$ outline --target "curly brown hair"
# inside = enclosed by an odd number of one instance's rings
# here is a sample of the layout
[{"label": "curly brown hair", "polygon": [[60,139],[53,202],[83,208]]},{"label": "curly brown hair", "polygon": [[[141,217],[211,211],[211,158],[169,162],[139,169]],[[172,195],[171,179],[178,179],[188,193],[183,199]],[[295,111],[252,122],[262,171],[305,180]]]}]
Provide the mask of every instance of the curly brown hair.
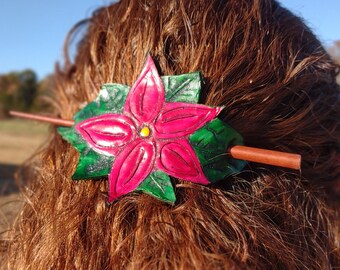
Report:
[{"label": "curly brown hair", "polygon": [[[213,106],[225,105],[221,118],[243,135],[247,145],[257,147],[300,153],[303,158],[302,171],[297,173],[277,168],[251,163],[240,174],[229,177],[219,184],[207,187],[176,180],[177,203],[173,206],[157,201],[148,195],[137,193],[127,195],[108,207],[103,192],[107,191],[107,181],[72,181],[71,176],[77,163],[78,153],[52,129],[50,142],[30,167],[29,187],[24,193],[26,199],[14,232],[15,236],[9,250],[8,269],[210,269],[214,268],[237,269],[330,269],[339,265],[339,200],[330,193],[339,180],[339,88],[334,80],[338,68],[330,59],[317,39],[301,20],[274,1],[266,0],[211,0],[135,1],[124,0],[97,10],[90,19],[80,23],[70,33],[65,46],[65,62],[62,68],[56,68],[57,84],[55,103],[56,114],[68,120],[85,104],[94,99],[102,83],[111,82],[132,85],[143,65],[146,54],[149,50],[162,74],[173,75],[201,70],[205,82],[200,102]],[[86,32],[78,46],[76,55],[72,61],[68,56],[67,49],[76,31],[85,27]]]}]

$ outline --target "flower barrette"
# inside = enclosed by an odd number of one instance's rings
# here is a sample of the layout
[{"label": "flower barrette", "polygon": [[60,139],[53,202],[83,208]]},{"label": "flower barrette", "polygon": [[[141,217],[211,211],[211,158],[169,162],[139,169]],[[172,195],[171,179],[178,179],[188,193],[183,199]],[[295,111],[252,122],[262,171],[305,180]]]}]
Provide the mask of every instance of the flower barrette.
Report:
[{"label": "flower barrette", "polygon": [[74,121],[52,118],[15,112],[11,112],[12,115],[44,121],[59,125],[58,131],[64,139],[71,143],[80,153],[78,165],[72,177],[74,179],[90,179],[107,176],[109,183],[108,202],[111,203],[124,195],[133,191],[141,191],[168,203],[174,203],[176,199],[174,189],[170,177],[205,185],[219,181],[242,170],[247,160],[296,169],[300,168],[301,157],[299,155],[242,146],[243,142],[241,135],[217,117],[223,107],[214,107],[198,104],[201,87],[201,78],[198,72],[173,76],[159,76],[157,69],[150,55],[148,55],[143,69],[139,77],[132,87],[115,83],[103,85],[97,98],[82,109],[74,117]]}]

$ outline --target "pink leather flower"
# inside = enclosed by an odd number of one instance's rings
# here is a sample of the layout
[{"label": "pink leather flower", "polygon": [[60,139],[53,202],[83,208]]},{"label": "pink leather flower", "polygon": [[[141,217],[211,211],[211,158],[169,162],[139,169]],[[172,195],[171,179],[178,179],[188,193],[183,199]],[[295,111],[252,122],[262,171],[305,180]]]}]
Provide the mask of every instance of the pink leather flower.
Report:
[{"label": "pink leather flower", "polygon": [[209,183],[203,172],[198,159],[192,147],[188,141],[188,136],[216,117],[222,108],[213,108],[203,105],[179,102],[167,103],[165,99],[164,87],[151,57],[149,55],[141,74],[131,89],[127,97],[122,114],[109,113],[90,118],[77,124],[75,128],[94,150],[103,154],[116,157],[109,175],[109,202],[137,188],[144,179],[153,171],[160,170],[171,176],[196,183],[205,184]]}]

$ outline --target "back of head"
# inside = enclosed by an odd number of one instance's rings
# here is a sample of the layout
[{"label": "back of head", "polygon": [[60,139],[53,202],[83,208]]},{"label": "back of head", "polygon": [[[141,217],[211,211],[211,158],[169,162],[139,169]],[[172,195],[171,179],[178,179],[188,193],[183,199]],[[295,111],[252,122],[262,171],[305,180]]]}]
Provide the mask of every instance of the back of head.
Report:
[{"label": "back of head", "polygon": [[79,44],[74,62],[67,58],[63,68],[57,70],[56,111],[63,119],[70,119],[83,106],[94,99],[102,83],[113,82],[130,85],[136,80],[144,62],[146,53],[150,52],[161,74],[172,75],[201,70],[204,82],[201,103],[214,106],[221,105],[226,106],[220,117],[243,135],[246,145],[299,153],[303,156],[302,173],[288,172],[282,169],[251,163],[240,174],[226,178],[222,183],[205,187],[175,179],[177,202],[172,206],[159,202],[146,194],[131,193],[108,207],[103,194],[107,189],[107,181],[72,181],[71,177],[78,159],[77,152],[53,130],[50,143],[37,159],[38,167],[32,167],[30,190],[26,192],[27,200],[17,225],[20,233],[11,247],[11,268],[16,269],[81,269],[198,268],[329,269],[338,263],[336,221],[336,205],[329,203],[327,190],[336,182],[339,175],[339,101],[339,89],[335,82],[336,68],[315,37],[302,21],[273,1],[242,0],[224,1],[123,1],[95,11],[92,18],[78,27],[87,27],[85,36]]}]

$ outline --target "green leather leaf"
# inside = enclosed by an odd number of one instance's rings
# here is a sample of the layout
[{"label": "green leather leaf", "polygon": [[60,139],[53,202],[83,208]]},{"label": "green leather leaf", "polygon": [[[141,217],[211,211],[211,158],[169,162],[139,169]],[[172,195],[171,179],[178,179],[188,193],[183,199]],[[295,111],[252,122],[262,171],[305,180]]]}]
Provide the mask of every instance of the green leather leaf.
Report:
[{"label": "green leather leaf", "polygon": [[176,197],[174,191],[174,189],[169,176],[163,172],[161,171],[151,172],[150,174],[139,186],[137,189],[158,199],[166,202],[172,204],[176,201]]},{"label": "green leather leaf", "polygon": [[201,76],[199,71],[191,73],[173,76],[161,76],[165,90],[165,98],[167,102],[179,102],[194,103],[198,103],[201,87]]},{"label": "green leather leaf", "polygon": [[104,84],[101,89],[96,99],[92,102],[87,105],[74,116],[74,119],[76,123],[80,122],[86,119],[108,113],[115,113],[120,114],[123,109],[127,95],[131,87],[125,85],[113,83],[111,84]]},{"label": "green leather leaf", "polygon": [[86,155],[82,156],[80,156],[78,163],[78,165],[72,177],[72,179],[76,180],[94,178],[98,178],[107,176],[110,173],[114,159],[114,157],[112,156],[99,155],[99,154],[91,149],[91,150],[88,151]]},{"label": "green leather leaf", "polygon": [[229,126],[219,119],[215,119],[197,131],[188,138],[201,164],[204,173],[210,182],[216,182],[223,179],[228,176],[239,172],[242,170],[246,163],[245,161],[233,159],[227,153],[228,148],[234,145],[242,145],[243,141],[242,136]]},{"label": "green leather leaf", "polygon": [[97,178],[106,176],[110,173],[114,157],[110,156],[102,155],[96,152],[90,148],[86,142],[77,132],[74,128],[60,127],[59,126],[58,131],[64,139],[73,145],[78,151],[80,155],[77,167],[72,177],[72,179],[76,180],[83,179]]}]

